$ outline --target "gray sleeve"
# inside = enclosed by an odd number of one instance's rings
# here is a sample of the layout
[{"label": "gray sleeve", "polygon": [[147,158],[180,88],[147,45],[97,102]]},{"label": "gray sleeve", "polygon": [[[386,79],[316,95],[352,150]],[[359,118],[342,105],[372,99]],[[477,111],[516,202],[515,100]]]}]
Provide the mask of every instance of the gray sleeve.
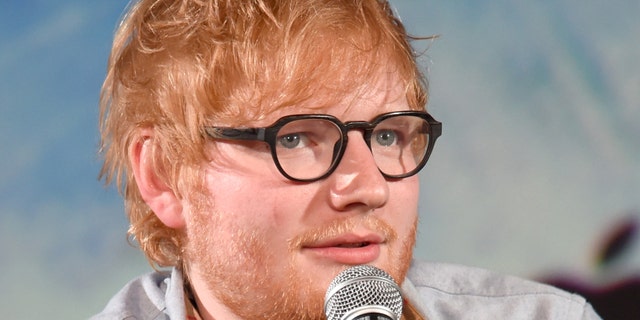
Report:
[{"label": "gray sleeve", "polygon": [[582,297],[550,286],[524,279],[503,275],[480,269],[463,266],[439,263],[422,263],[414,261],[406,279],[403,284],[403,293],[413,306],[427,318],[431,320],[493,320],[497,319],[534,320],[542,319],[549,320],[596,320],[601,319],[590,304]]}]

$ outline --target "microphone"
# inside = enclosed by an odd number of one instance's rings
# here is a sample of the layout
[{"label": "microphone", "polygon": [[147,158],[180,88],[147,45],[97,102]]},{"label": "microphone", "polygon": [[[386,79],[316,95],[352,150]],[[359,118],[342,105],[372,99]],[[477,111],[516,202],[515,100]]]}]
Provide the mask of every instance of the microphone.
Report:
[{"label": "microphone", "polygon": [[338,274],[330,284],[325,296],[324,310],[327,320],[400,320],[402,312],[403,302],[399,287],[390,275],[378,268],[368,265],[359,265],[347,269]]}]

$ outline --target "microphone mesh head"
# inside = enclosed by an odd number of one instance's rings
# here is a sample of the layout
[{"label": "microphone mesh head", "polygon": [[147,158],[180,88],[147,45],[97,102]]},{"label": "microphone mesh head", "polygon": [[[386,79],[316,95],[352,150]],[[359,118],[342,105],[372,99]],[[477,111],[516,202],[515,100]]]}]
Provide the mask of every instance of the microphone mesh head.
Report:
[{"label": "microphone mesh head", "polygon": [[359,265],[347,269],[337,275],[330,285],[325,296],[325,313],[328,320],[338,320],[343,319],[344,315],[355,309],[366,306],[383,307],[387,309],[396,315],[396,319],[400,319],[402,311],[403,302],[399,287],[390,275],[383,271],[375,267],[367,265]]}]

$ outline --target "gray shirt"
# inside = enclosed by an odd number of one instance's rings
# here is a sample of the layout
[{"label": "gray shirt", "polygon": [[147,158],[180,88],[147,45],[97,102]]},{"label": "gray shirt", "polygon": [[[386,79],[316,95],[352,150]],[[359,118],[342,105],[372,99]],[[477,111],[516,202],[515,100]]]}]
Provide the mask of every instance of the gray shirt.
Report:
[{"label": "gray shirt", "polygon": [[[553,287],[514,277],[501,275],[484,270],[449,264],[420,262],[414,261],[402,286],[403,295],[412,302],[413,306],[429,320],[460,320],[464,319],[483,320],[507,319],[514,320],[536,319],[591,320],[601,319],[581,296],[568,293]],[[174,268],[171,272],[154,272],[133,280],[111,299],[103,311],[90,319],[185,319],[185,307],[183,279],[179,270]]]}]

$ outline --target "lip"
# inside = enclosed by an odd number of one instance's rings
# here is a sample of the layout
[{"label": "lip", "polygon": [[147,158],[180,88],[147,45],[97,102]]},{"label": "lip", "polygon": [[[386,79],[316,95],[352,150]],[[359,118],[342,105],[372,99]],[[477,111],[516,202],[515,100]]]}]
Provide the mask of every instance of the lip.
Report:
[{"label": "lip", "polygon": [[322,260],[326,260],[341,264],[350,265],[367,264],[377,260],[381,253],[381,247],[385,244],[385,240],[380,236],[376,234],[369,234],[362,236],[351,234],[346,234],[336,237],[322,240],[302,246],[302,251]]}]

